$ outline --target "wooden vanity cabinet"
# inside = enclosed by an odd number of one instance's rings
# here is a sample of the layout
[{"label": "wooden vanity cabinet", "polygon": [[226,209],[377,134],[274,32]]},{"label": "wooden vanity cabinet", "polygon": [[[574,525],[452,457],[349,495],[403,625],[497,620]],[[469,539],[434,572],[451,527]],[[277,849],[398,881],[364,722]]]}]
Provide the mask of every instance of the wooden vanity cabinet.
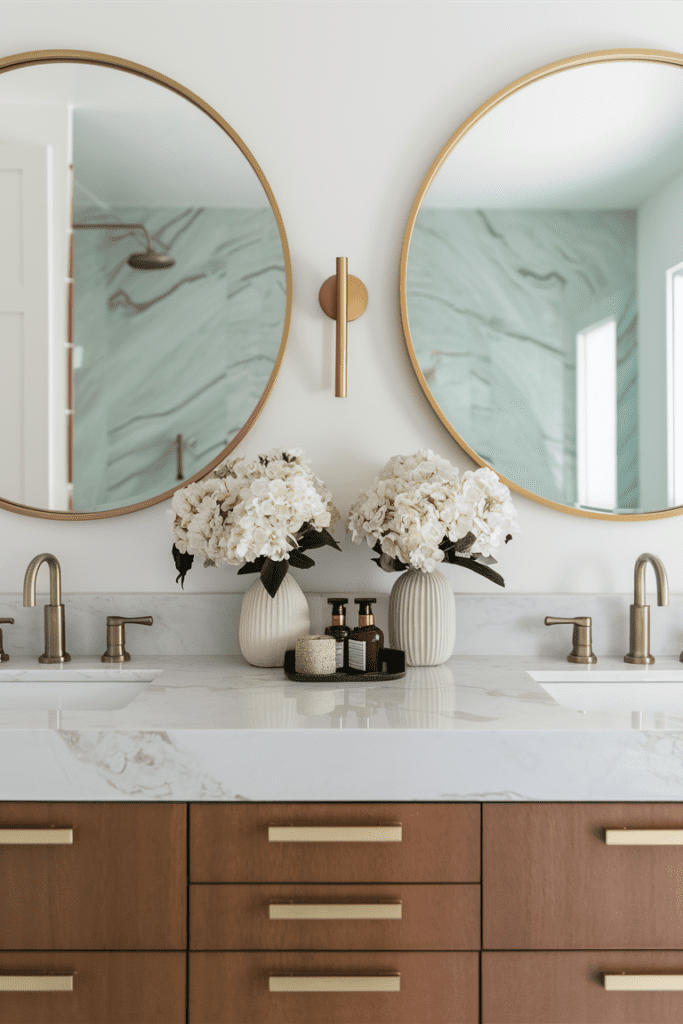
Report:
[{"label": "wooden vanity cabinet", "polygon": [[166,803],[1,803],[0,808],[0,1024],[182,1024],[186,1021],[187,871],[187,804]]},{"label": "wooden vanity cabinet", "polygon": [[[71,803],[1,803],[0,808],[0,949],[55,950],[63,949],[98,950],[177,950],[186,948],[186,831],[187,809],[185,804]],[[51,842],[52,835],[65,840],[70,829],[72,842]]]},{"label": "wooden vanity cabinet", "polygon": [[[480,869],[480,806],[475,804],[194,804],[190,810],[190,897],[189,1019],[191,1024],[470,1024],[479,1021]],[[271,917],[271,907],[325,906],[400,907],[401,914],[387,919],[280,919]],[[377,989],[393,983],[395,991],[325,991],[329,978],[336,987],[361,984]],[[273,985],[307,985],[308,991],[272,991]],[[365,839],[350,839],[348,829],[362,829]]]},{"label": "wooden vanity cabinet", "polygon": [[[676,1024],[683,1019],[683,845],[666,844],[666,831],[683,829],[682,804],[549,803],[545,804],[485,804],[482,809],[482,895],[483,899],[482,1024]],[[607,844],[607,831],[615,833],[614,839],[639,838],[645,845]],[[660,975],[672,975],[669,985],[681,985],[681,990],[646,990],[648,986],[662,985]],[[615,984],[630,987],[627,991],[607,990],[604,975],[615,975]],[[634,837],[631,830],[655,832]]]}]

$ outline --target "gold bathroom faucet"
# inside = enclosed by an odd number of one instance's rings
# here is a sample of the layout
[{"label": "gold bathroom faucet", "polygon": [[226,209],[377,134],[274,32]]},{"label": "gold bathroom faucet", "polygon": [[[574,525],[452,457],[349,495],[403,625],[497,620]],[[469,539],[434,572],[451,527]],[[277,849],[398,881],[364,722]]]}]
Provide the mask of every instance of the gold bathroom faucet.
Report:
[{"label": "gold bathroom faucet", "polygon": [[654,664],[655,658],[650,653],[650,609],[646,602],[645,574],[648,561],[654,567],[657,589],[657,602],[659,606],[669,605],[669,594],[667,574],[661,561],[658,557],[645,552],[636,559],[634,575],[634,603],[630,607],[630,638],[629,653],[624,656],[624,661],[633,664]]},{"label": "gold bathroom faucet", "polygon": [[50,664],[64,663],[72,660],[65,649],[65,610],[61,600],[61,569],[57,558],[49,553],[43,553],[32,559],[27,568],[24,581],[23,596],[23,604],[27,607],[34,607],[36,603],[36,581],[38,571],[43,562],[47,562],[49,570],[50,602],[44,609],[45,637],[45,651],[39,658],[39,662]]}]

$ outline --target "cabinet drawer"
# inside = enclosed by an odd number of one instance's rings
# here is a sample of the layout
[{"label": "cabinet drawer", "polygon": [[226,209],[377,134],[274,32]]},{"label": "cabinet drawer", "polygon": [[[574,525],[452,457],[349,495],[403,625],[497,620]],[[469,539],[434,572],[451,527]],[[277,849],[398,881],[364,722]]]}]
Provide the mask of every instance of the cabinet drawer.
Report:
[{"label": "cabinet drawer", "polygon": [[[185,947],[186,911],[186,805],[172,804],[0,803],[0,949],[181,949]],[[55,832],[62,842],[54,843]]]},{"label": "cabinet drawer", "polygon": [[[192,885],[190,891],[190,948],[200,950],[301,950],[305,949],[378,950],[478,950],[480,943],[480,890],[478,885],[280,885],[271,883],[266,885]],[[277,914],[297,915],[282,920]]]},{"label": "cabinet drawer", "polygon": [[640,981],[631,982],[631,976],[678,974],[683,980],[683,953],[663,952],[579,951],[573,952],[488,952],[482,954],[482,1021],[486,1024],[615,1024],[678,1024],[683,1018],[683,991],[609,991],[605,989],[604,974],[629,975],[629,983],[644,984]]},{"label": "cabinet drawer", "polygon": [[[183,1024],[186,1012],[185,981],[186,966],[184,953],[150,952],[50,952],[46,953],[0,953],[0,1023],[5,1024]],[[5,986],[14,985],[18,976],[24,988],[62,985],[62,991],[4,991]]]},{"label": "cabinet drawer", "polygon": [[[478,953],[331,953],[198,952],[190,954],[189,989],[189,1024],[316,1024],[457,1024],[478,1022]],[[388,975],[399,991],[270,991],[270,978],[288,977],[316,979],[310,984],[313,989],[329,984],[325,979],[351,978],[365,977],[369,985],[384,984]]]},{"label": "cabinet drawer", "polygon": [[683,949],[683,845],[608,845],[605,840],[605,829],[683,829],[683,804],[598,804],[485,805],[483,809],[483,925],[484,949]]},{"label": "cabinet drawer", "polygon": [[[471,804],[193,804],[190,809],[190,876],[192,882],[479,882],[480,869],[480,806]],[[277,825],[276,842],[269,838],[269,830]]]}]

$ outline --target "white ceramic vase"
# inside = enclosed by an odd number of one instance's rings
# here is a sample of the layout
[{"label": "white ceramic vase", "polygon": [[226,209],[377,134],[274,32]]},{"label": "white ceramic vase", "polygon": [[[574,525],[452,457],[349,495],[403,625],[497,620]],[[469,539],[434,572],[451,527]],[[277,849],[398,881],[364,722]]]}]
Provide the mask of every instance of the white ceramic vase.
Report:
[{"label": "white ceramic vase", "polygon": [[399,574],[391,590],[389,606],[390,647],[404,650],[408,666],[434,666],[442,664],[451,656],[455,642],[455,599],[451,586],[445,576],[437,570],[430,573],[410,569]]},{"label": "white ceramic vase", "polygon": [[241,610],[239,628],[239,642],[242,655],[251,665],[259,667],[277,667],[283,665],[286,650],[294,648],[297,639],[310,633],[310,613],[305,595],[289,571],[282,581],[274,598],[270,597],[259,577],[249,590],[244,594]]}]

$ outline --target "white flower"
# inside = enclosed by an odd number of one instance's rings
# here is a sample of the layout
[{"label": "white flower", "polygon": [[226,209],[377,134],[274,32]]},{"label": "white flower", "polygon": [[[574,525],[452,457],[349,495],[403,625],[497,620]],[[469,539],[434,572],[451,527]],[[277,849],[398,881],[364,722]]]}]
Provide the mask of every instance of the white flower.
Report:
[{"label": "white flower", "polygon": [[389,460],[371,486],[359,495],[349,513],[347,525],[354,542],[359,543],[365,538],[371,548],[378,542],[383,553],[423,572],[432,572],[444,558],[443,542],[456,543],[471,535],[471,542],[463,554],[488,556],[502,545],[508,536],[518,531],[516,513],[508,490],[493,470],[486,468],[465,472],[461,479],[457,468],[430,450],[422,450],[410,456],[395,456]]},{"label": "white flower", "polygon": [[213,564],[242,564],[263,556],[279,561],[289,558],[289,553],[298,546],[297,536],[306,523],[316,529],[333,528],[339,516],[326,485],[314,475],[302,449],[294,448],[285,451],[275,449],[254,459],[238,458],[225,460],[208,476],[177,491],[171,501],[175,516],[172,529],[175,545],[181,553],[203,554]]}]

